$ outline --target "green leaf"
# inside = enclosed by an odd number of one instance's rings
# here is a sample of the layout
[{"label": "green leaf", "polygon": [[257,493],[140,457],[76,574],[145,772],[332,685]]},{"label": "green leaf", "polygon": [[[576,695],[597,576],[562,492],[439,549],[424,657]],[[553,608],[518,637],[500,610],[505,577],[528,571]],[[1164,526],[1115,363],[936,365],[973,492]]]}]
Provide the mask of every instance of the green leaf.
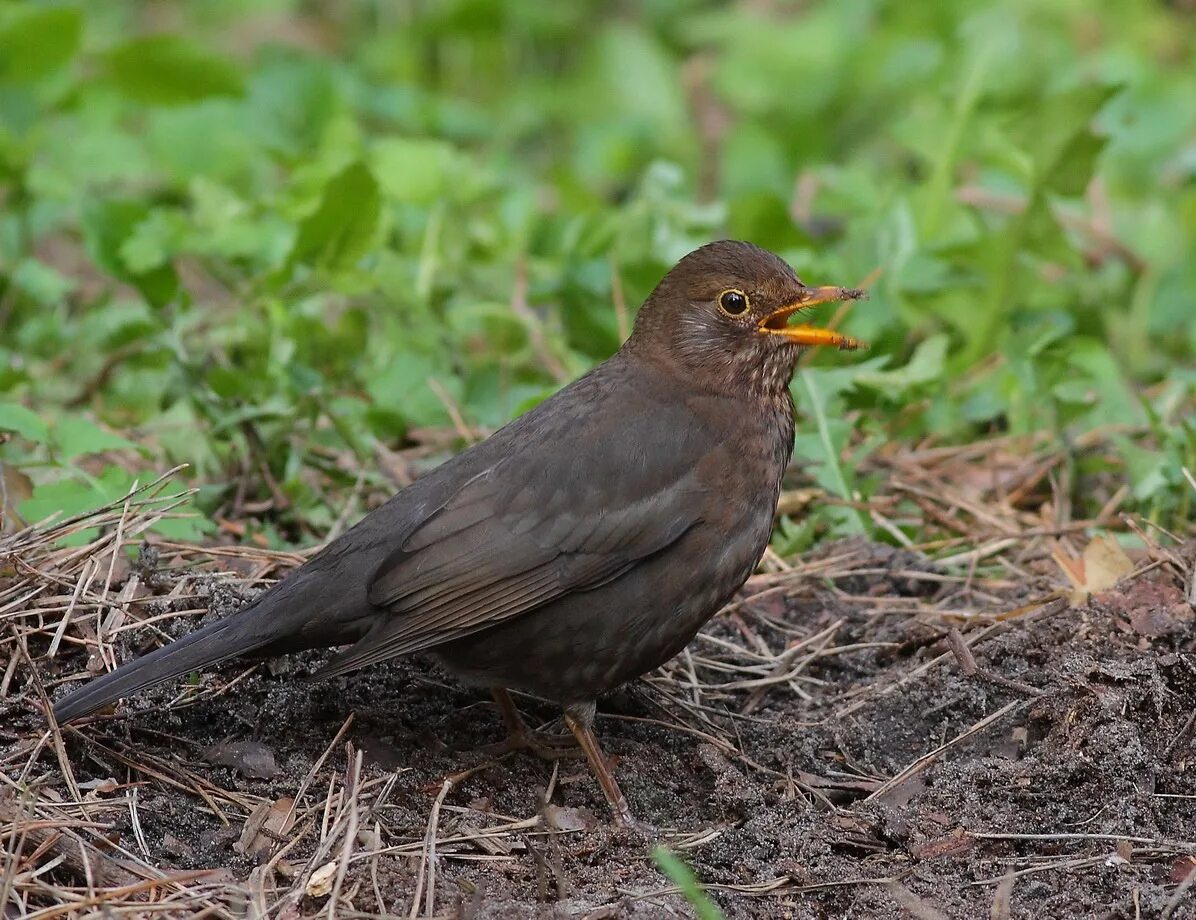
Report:
[{"label": "green leaf", "polygon": [[30,441],[45,442],[48,436],[48,429],[46,423],[35,413],[21,404],[3,401],[0,405],[0,430],[11,431]]},{"label": "green leaf", "polygon": [[243,89],[241,76],[234,64],[185,38],[174,35],[158,35],[130,40],[108,52],[107,64],[114,83],[128,97],[138,102],[154,105],[175,105],[188,103],[214,96],[240,96]]},{"label": "green leaf", "polygon": [[85,243],[94,261],[111,276],[124,279],[126,268],[120,256],[120,248],[131,233],[136,224],[148,214],[148,209],[140,202],[129,200],[102,200],[89,203],[83,213],[83,228],[85,232]]},{"label": "green leaf", "polygon": [[318,146],[343,104],[334,76],[332,60],[302,53],[293,48],[272,47],[264,49],[257,67],[248,79],[246,107],[250,114],[249,128],[252,137],[266,148],[300,158],[309,157]]},{"label": "green leaf", "polygon": [[[59,520],[87,512],[112,502],[127,494],[134,479],[126,470],[110,465],[97,477],[88,476],[80,470],[73,470],[74,478],[67,478],[35,487],[31,497],[20,503],[18,511],[23,520],[37,522],[56,514]],[[91,540],[96,532],[94,528],[72,534],[61,542],[65,545],[80,545]]]},{"label": "green leaf", "polygon": [[1080,195],[1091,179],[1097,158],[1107,140],[1093,132],[1093,127],[1098,113],[1118,90],[1118,86],[1088,85],[1065,92],[1047,96],[1025,111],[1014,126],[1012,133],[1022,150],[1029,151],[1034,161],[1037,187],[1065,195]]},{"label": "green leaf", "polygon": [[1123,435],[1116,435],[1113,440],[1118,452],[1125,462],[1127,477],[1135,497],[1141,500],[1148,500],[1165,491],[1170,485],[1169,471],[1174,471],[1169,458],[1165,452],[1142,447]]},{"label": "green leaf", "polygon": [[884,393],[891,396],[898,396],[916,386],[938,380],[944,375],[948,338],[945,334],[936,334],[919,343],[906,366],[890,371],[860,371],[855,378],[858,384]]},{"label": "green leaf", "polygon": [[41,521],[53,515],[57,515],[61,518],[75,515],[95,508],[110,500],[88,481],[75,479],[64,479],[57,482],[36,486],[32,497],[22,502],[19,508],[20,514],[25,520],[33,522]]},{"label": "green leaf", "polygon": [[[799,390],[805,395],[802,406],[807,409],[815,422],[816,434],[808,437],[818,445],[807,454],[820,463],[821,471],[818,479],[829,491],[850,502],[853,497],[840,461],[840,454],[849,430],[847,423],[840,418],[831,418],[829,414],[829,398],[819,384],[819,374],[813,370],[804,367],[798,373]],[[850,533],[867,533],[868,529],[860,512],[853,508],[842,508],[841,520]]]},{"label": "green leaf", "polygon": [[405,138],[387,138],[376,143],[370,153],[370,165],[383,194],[396,201],[425,204],[434,202],[445,193],[450,177],[459,155],[451,145],[438,140]]},{"label": "green leaf", "polygon": [[289,264],[306,263],[333,269],[351,266],[371,247],[379,221],[381,206],[378,183],[364,163],[357,162],[346,168],[327,183],[317,209],[302,221],[289,258]]},{"label": "green leaf", "polygon": [[1090,421],[1093,427],[1106,424],[1122,425],[1143,423],[1145,416],[1142,404],[1128,384],[1118,363],[1109,350],[1103,343],[1088,339],[1075,339],[1067,355],[1067,364],[1079,375],[1071,379],[1086,382],[1091,394],[1090,399],[1094,407],[1090,415]]},{"label": "green leaf", "polygon": [[67,6],[43,7],[30,4],[3,8],[0,12],[7,14],[0,18],[0,82],[30,82],[38,79],[60,67],[73,58],[80,44],[82,22],[79,9]]},{"label": "green leaf", "polygon": [[121,436],[106,431],[87,419],[79,416],[65,416],[54,425],[54,439],[61,459],[69,460],[82,455],[97,453],[109,450],[137,449],[137,445]]},{"label": "green leaf", "polygon": [[11,276],[14,286],[42,306],[51,307],[62,303],[66,297],[76,286],[76,282],[46,263],[35,258],[26,258],[16,265]]},{"label": "green leaf", "polygon": [[389,359],[384,370],[369,380],[368,392],[376,406],[396,415],[412,426],[429,426],[444,425],[451,422],[446,407],[429,382],[433,380],[446,390],[454,400],[459,400],[461,395],[460,381],[446,369],[444,364],[427,355],[416,353],[400,353]]},{"label": "green leaf", "polygon": [[216,525],[211,521],[195,513],[189,502],[171,513],[187,516],[162,518],[150,529],[172,541],[198,543],[216,531]]},{"label": "green leaf", "polygon": [[178,290],[178,276],[169,260],[147,271],[136,271],[125,261],[123,249],[126,243],[135,236],[141,223],[149,218],[151,213],[147,205],[139,201],[118,199],[89,202],[83,209],[83,225],[86,245],[96,263],[116,279],[125,281],[137,288],[152,306],[162,307],[174,297]]},{"label": "green leaf", "polygon": [[447,318],[447,324],[458,340],[471,346],[476,346],[476,353],[490,352],[498,356],[515,357],[527,344],[529,339],[527,326],[510,310],[509,305],[484,301],[456,303]]}]

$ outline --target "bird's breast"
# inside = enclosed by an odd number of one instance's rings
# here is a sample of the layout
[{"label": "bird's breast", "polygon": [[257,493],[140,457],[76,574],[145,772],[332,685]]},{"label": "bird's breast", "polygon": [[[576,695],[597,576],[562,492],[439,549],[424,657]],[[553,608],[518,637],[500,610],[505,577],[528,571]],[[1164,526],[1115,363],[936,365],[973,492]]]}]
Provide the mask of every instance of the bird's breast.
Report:
[{"label": "bird's breast", "polygon": [[679,652],[750,576],[769,542],[783,472],[793,444],[792,405],[738,402],[714,397],[692,397],[678,419],[690,430],[678,434],[673,460],[690,469],[696,489],[688,495],[695,522],[675,543],[638,561],[619,576],[590,589],[570,593],[490,629],[436,648],[443,663],[467,679],[519,688],[565,702],[588,700],[657,666]]},{"label": "bird's breast", "polygon": [[722,418],[721,436],[712,440],[712,448],[698,460],[699,480],[706,489],[701,522],[676,548],[676,564],[688,573],[678,584],[677,596],[670,598],[676,618],[687,622],[678,631],[691,635],[736,592],[754,571],[770,540],[782,477],[792,451],[794,434],[792,406],[787,393],[773,403],[757,403],[748,408],[737,406],[717,412],[708,408],[703,413],[708,420]]}]

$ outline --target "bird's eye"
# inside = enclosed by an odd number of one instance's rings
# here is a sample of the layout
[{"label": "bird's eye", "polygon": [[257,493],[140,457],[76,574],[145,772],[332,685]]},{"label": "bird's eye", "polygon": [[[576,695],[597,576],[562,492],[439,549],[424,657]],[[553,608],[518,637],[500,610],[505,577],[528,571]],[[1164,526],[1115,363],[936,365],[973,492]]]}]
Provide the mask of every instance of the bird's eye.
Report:
[{"label": "bird's eye", "polygon": [[721,310],[731,316],[740,316],[748,310],[750,305],[748,297],[743,291],[736,289],[730,289],[722,292],[719,296],[718,302]]}]

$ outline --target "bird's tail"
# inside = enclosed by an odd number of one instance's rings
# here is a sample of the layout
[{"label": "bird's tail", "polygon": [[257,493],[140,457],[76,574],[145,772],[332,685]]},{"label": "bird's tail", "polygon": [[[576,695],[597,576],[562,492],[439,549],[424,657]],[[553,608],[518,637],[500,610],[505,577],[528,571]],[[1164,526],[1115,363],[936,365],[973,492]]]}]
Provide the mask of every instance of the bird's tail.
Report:
[{"label": "bird's tail", "polygon": [[252,652],[270,643],[275,637],[261,627],[258,608],[222,619],[123,665],[116,670],[93,680],[63,698],[54,706],[54,718],[61,724],[86,715],[118,699],[192,671]]}]

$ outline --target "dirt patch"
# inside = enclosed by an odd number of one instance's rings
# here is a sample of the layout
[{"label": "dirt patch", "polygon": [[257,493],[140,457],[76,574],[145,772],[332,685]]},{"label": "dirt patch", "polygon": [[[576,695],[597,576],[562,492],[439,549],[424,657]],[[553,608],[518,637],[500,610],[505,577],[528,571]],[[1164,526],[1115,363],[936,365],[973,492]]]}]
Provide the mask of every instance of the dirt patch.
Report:
[{"label": "dirt patch", "polygon": [[[1063,580],[1046,555],[1012,570],[949,574],[918,554],[862,542],[828,546],[789,570],[758,576],[678,660],[602,702],[597,725],[634,812],[663,829],[659,836],[689,863],[728,918],[1190,916],[1196,837],[1195,663],[1190,599],[1193,550],[1179,551],[1077,606],[1054,598]],[[335,899],[339,915],[396,913],[470,918],[691,916],[692,909],[650,857],[651,840],[611,828],[605,803],[584,762],[488,751],[503,735],[493,704],[419,660],[394,662],[325,683],[308,681],[327,653],[227,667],[145,693],[61,736],[46,732],[40,694],[59,697],[101,653],[123,660],[212,616],[229,615],[267,580],[299,561],[283,553],[216,556],[168,545],[118,569],[92,607],[83,563],[56,549],[10,547],[2,598],[42,590],[7,612],[0,724],[6,913],[52,905],[83,912],[97,897],[128,905],[149,897],[182,914],[206,908],[221,916],[268,909],[273,916],[315,915]],[[557,720],[553,706],[524,698],[517,701],[533,725]],[[53,656],[49,651],[73,596],[74,611]],[[28,569],[63,574],[59,582],[38,581]]]}]

